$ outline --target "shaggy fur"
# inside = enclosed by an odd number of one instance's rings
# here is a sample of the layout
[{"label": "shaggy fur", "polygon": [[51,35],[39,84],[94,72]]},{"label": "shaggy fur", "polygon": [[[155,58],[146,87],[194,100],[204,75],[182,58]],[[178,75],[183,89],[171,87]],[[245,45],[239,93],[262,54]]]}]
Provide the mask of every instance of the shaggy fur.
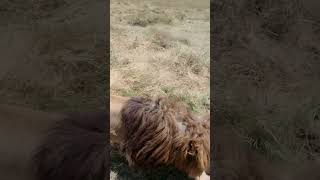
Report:
[{"label": "shaggy fur", "polygon": [[[129,99],[117,97],[111,97],[111,110],[110,131],[111,135],[110,138],[116,142],[120,142],[121,148],[124,152],[130,165],[144,166],[173,165],[179,169],[184,171],[192,177],[200,176],[210,165],[210,153],[209,132],[210,124],[207,118],[200,118],[190,113],[184,105],[174,102],[172,102],[165,98],[158,98],[154,100],[143,98],[133,98]],[[47,136],[41,144],[34,157],[35,170],[39,180],[98,180],[107,179],[109,174],[107,167],[108,142],[107,139],[107,124],[109,115],[104,113],[92,113],[94,114],[71,115],[56,123],[56,125],[50,129]],[[115,137],[111,134],[114,129]]]},{"label": "shaggy fur", "polygon": [[108,153],[107,130],[107,124],[108,115],[105,113],[93,113],[91,114],[73,115],[57,123],[55,127],[50,130],[48,135],[39,148],[35,155],[34,160],[36,173],[39,180],[100,180],[107,179],[109,173],[108,170],[107,157]]},{"label": "shaggy fur", "polygon": [[129,99],[122,109],[121,114],[122,126],[124,134],[122,149],[126,156],[128,161],[131,166],[143,166],[172,165],[185,172],[191,177],[199,177],[204,171],[208,169],[210,162],[210,122],[205,120],[201,120],[188,111],[184,105],[171,101],[166,98],[157,98],[155,100],[139,97]]}]

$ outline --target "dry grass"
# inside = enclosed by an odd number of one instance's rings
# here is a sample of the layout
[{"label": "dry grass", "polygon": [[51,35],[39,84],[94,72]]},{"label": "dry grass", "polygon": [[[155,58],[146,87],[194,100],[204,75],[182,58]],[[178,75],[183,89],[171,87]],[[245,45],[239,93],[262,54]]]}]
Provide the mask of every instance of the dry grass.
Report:
[{"label": "dry grass", "polygon": [[[191,109],[197,112],[204,112],[209,110],[209,76],[210,40],[209,1],[203,0],[198,2],[186,1],[149,1],[137,0],[133,1],[119,0],[113,0],[111,3],[111,94],[126,96],[134,96],[138,95],[151,96],[166,95],[183,101],[189,105]],[[113,174],[117,174],[118,179],[155,179],[154,173],[158,174],[156,179],[185,179],[186,177],[172,169],[160,168],[149,173],[137,170],[137,171],[130,170],[124,160],[116,158],[116,153],[112,158]]]},{"label": "dry grass", "polygon": [[[206,8],[200,10],[190,9],[186,12],[185,8],[175,9],[171,7],[165,9],[152,3],[143,6],[135,5],[125,1],[113,1],[111,5],[112,9],[111,26],[111,94],[127,95],[165,95],[184,96],[185,99],[190,98],[190,101],[203,101],[205,95],[208,97],[209,91],[209,19],[201,18],[210,11]],[[177,20],[172,24],[163,23],[156,20],[148,23],[148,26],[136,26],[127,23],[127,19],[137,18],[141,17],[140,11],[143,11],[144,19],[149,17],[148,11],[152,15],[155,10],[162,12],[167,12],[160,15],[169,19],[174,19],[174,15],[185,13],[188,19],[182,20]],[[199,103],[202,112],[208,109]],[[189,11],[196,11],[190,14]]]}]

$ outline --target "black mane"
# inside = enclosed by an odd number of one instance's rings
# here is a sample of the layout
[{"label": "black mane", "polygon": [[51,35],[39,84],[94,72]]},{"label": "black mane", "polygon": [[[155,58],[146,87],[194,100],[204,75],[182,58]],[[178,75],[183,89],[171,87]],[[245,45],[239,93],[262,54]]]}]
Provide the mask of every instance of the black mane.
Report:
[{"label": "black mane", "polygon": [[109,176],[108,168],[108,143],[107,120],[110,117],[104,112],[102,113],[92,113],[72,115],[56,123],[54,127],[49,130],[47,136],[37,150],[34,157],[33,161],[35,168],[35,173],[39,180],[107,180]]}]

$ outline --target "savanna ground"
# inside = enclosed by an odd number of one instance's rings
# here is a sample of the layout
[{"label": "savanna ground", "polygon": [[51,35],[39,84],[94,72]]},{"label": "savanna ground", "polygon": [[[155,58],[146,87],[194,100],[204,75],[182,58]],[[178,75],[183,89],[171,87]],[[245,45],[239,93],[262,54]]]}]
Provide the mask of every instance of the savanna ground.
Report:
[{"label": "savanna ground", "polygon": [[[320,85],[320,21],[319,5],[313,5],[317,1],[283,0],[223,0],[211,2],[211,6],[214,25],[212,46],[213,50],[212,59],[214,75],[213,79],[215,114],[215,127],[222,126],[232,129],[249,145],[252,150],[275,163],[288,163],[299,168],[289,170],[275,175],[278,179],[298,179],[302,177],[311,179],[316,171],[311,171],[303,176],[291,176],[302,166],[301,162],[308,160],[318,162],[320,153],[319,130],[320,123],[319,119],[320,107]],[[228,168],[227,163],[223,164],[224,159],[215,159],[221,168]],[[233,179],[239,179],[238,175],[232,174]],[[230,159],[232,163],[238,160]],[[287,174],[285,178],[280,174]]]},{"label": "savanna ground", "polygon": [[[208,111],[210,106],[209,92],[210,68],[210,25],[209,0],[192,1],[188,0],[167,1],[155,0],[112,0],[111,3],[111,71],[111,94],[125,96],[157,96],[161,95],[175,98],[184,102],[194,111],[199,113]],[[162,167],[155,169],[142,170],[140,169],[133,170],[129,168],[124,158],[119,155],[116,151],[111,152],[112,165],[110,174],[112,180],[130,179],[150,179],[154,180],[159,179],[167,180],[174,179],[188,179],[184,174],[172,168]]]}]

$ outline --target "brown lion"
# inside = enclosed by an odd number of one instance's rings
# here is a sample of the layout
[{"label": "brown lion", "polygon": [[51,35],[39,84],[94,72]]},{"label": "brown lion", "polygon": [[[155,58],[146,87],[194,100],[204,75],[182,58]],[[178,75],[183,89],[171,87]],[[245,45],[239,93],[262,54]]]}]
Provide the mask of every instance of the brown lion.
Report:
[{"label": "brown lion", "polygon": [[[110,142],[121,145],[121,149],[126,152],[131,165],[147,165],[172,164],[194,177],[203,174],[202,178],[209,178],[203,171],[209,169],[210,150],[209,143],[209,121],[205,121],[193,115],[182,105],[171,102],[167,99],[161,98],[154,100],[143,98],[127,98],[112,96],[110,114],[106,112],[60,113],[49,113],[11,106],[0,105],[0,137],[2,141],[0,157],[0,176],[7,179],[23,180],[27,179],[34,180],[83,180],[107,180],[109,176],[107,170],[109,149],[107,121],[110,117]],[[126,127],[138,125],[138,122],[143,122],[138,128],[137,134],[131,130],[127,131]],[[165,146],[166,137],[171,144]],[[128,138],[129,134],[135,135],[132,139]],[[138,142],[134,146],[130,146],[134,141]],[[140,143],[148,142],[143,147]],[[159,154],[167,156],[163,158]],[[157,160],[152,163],[151,159]]]},{"label": "brown lion", "polygon": [[205,116],[201,118],[193,114],[182,104],[163,97],[152,99],[140,97],[134,97],[129,99],[117,96],[111,96],[111,104],[110,139],[112,144],[118,144],[125,155],[130,166],[147,167],[152,167],[160,165],[172,165],[185,172],[191,177],[199,179],[206,179],[210,178],[204,172],[210,170],[210,125],[209,116]]}]

